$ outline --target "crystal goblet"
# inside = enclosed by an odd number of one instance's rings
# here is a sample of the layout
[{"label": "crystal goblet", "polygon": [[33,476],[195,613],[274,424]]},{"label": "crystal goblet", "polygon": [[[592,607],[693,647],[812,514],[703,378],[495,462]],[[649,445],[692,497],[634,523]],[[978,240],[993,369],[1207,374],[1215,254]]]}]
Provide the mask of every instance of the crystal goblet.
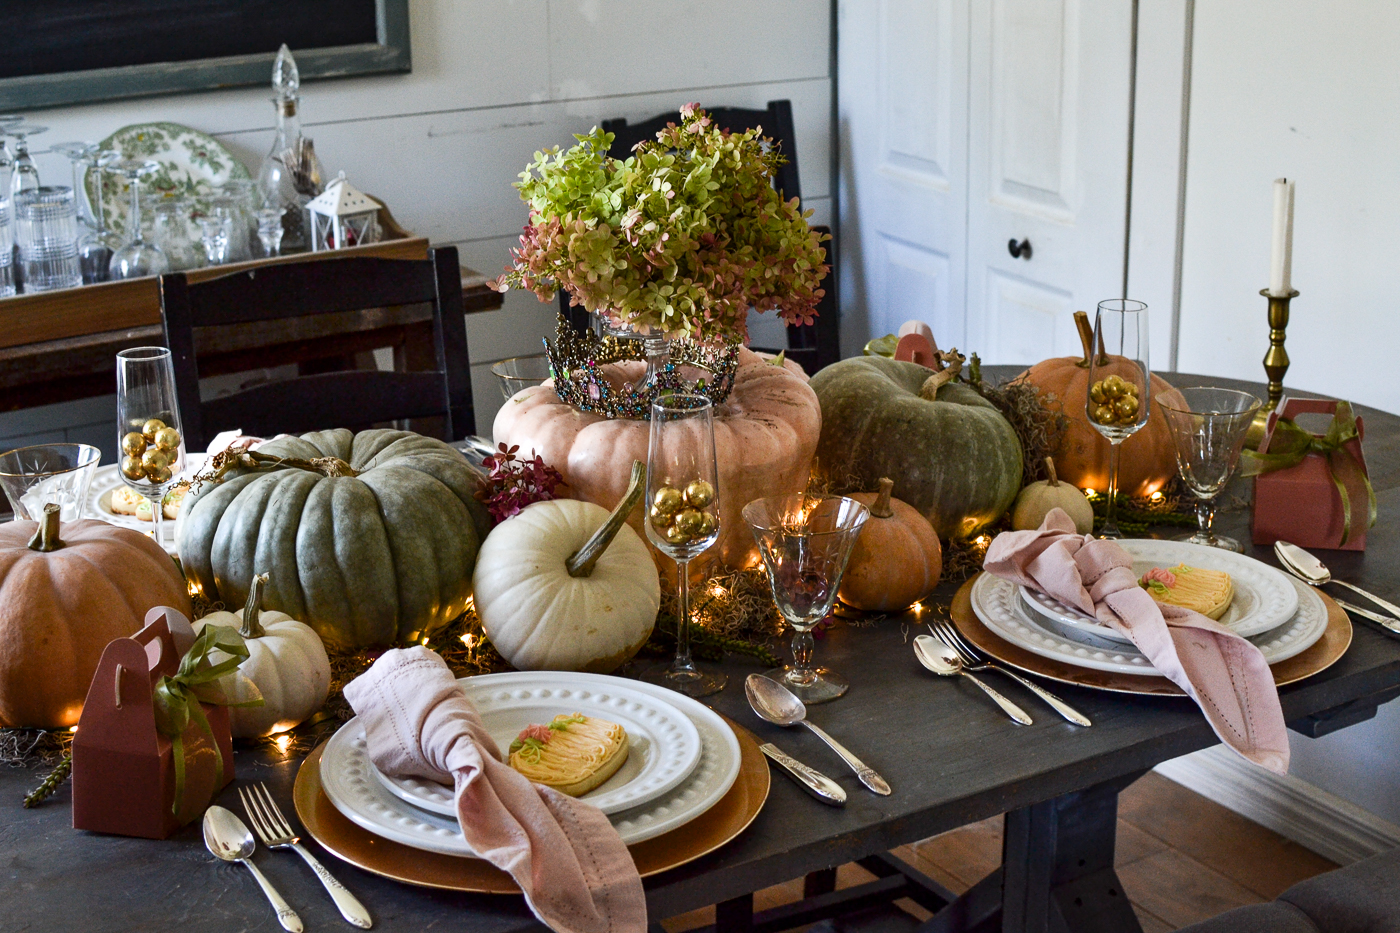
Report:
[{"label": "crystal goblet", "polygon": [[1213,533],[1215,499],[1227,484],[1237,465],[1248,429],[1261,405],[1259,398],[1244,392],[1220,388],[1199,387],[1179,389],[1183,402],[1159,401],[1174,439],[1179,470],[1184,484],[1197,500],[1198,531],[1178,538],[1192,543],[1240,552],[1244,549],[1238,540]]}]

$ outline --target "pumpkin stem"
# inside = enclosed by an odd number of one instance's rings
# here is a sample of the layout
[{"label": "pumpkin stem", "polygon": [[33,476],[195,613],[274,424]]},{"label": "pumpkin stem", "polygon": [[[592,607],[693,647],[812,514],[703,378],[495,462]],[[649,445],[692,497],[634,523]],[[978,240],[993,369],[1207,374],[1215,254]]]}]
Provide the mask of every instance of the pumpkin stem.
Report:
[{"label": "pumpkin stem", "polygon": [[919,391],[920,398],[930,401],[936,400],[938,390],[945,384],[951,381],[956,377],[957,373],[953,368],[949,367],[928,377],[922,385]]},{"label": "pumpkin stem", "polygon": [[50,552],[64,547],[65,543],[60,538],[60,519],[61,507],[56,503],[48,503],[44,505],[43,514],[38,523],[38,527],[28,543],[30,549],[42,552]]},{"label": "pumpkin stem", "polygon": [[283,458],[254,451],[244,451],[222,466],[219,471],[221,475],[225,467],[237,465],[252,469],[259,469],[263,467],[291,467],[319,473],[327,477],[354,477],[360,474],[347,462],[337,457],[319,457],[308,460],[295,458]]},{"label": "pumpkin stem", "polygon": [[1090,364],[1090,357],[1092,352],[1093,340],[1092,326],[1089,322],[1087,312],[1083,311],[1075,311],[1073,317],[1081,341],[1083,357],[1076,365],[1087,370]]},{"label": "pumpkin stem", "polygon": [[644,495],[646,467],[642,461],[634,459],[629,485],[625,495],[603,524],[580,549],[566,559],[566,566],[571,577],[589,577],[596,564]]},{"label": "pumpkin stem", "polygon": [[1053,457],[1049,456],[1044,458],[1048,473],[1048,485],[1052,487],[1058,486],[1059,482],[1054,464]]},{"label": "pumpkin stem", "polygon": [[891,478],[883,477],[879,481],[879,491],[876,499],[869,509],[870,514],[877,518],[889,518],[894,514],[891,505],[891,501],[894,482]]},{"label": "pumpkin stem", "polygon": [[251,581],[249,593],[243,609],[242,622],[240,633],[244,639],[264,637],[265,632],[260,623],[259,616],[263,590],[265,585],[269,578],[267,573],[254,575]]}]

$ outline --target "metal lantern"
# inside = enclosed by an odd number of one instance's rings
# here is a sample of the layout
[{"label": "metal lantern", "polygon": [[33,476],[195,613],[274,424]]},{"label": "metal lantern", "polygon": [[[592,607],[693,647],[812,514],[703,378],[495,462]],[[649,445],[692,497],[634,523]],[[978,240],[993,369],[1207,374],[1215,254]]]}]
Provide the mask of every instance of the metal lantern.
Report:
[{"label": "metal lantern", "polygon": [[352,186],[341,172],[318,197],[309,202],[307,208],[312,224],[312,251],[329,250],[375,242],[379,239],[379,226],[377,218],[380,204]]}]

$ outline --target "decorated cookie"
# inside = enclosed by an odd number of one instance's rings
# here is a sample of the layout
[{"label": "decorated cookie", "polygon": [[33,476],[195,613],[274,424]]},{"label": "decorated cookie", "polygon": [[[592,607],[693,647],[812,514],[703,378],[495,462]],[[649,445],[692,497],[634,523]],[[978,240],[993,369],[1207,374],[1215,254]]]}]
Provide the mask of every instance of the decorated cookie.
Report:
[{"label": "decorated cookie", "polygon": [[571,715],[561,714],[548,724],[527,726],[510,746],[508,764],[532,781],[552,787],[568,795],[577,797],[595,788],[611,777],[627,759],[629,747],[627,732],[620,725],[578,713]]},{"label": "decorated cookie", "polygon": [[1180,564],[1172,568],[1154,568],[1143,575],[1139,583],[1159,602],[1194,610],[1216,620],[1220,619],[1229,607],[1234,595],[1234,587],[1230,575],[1223,571],[1202,569]]}]

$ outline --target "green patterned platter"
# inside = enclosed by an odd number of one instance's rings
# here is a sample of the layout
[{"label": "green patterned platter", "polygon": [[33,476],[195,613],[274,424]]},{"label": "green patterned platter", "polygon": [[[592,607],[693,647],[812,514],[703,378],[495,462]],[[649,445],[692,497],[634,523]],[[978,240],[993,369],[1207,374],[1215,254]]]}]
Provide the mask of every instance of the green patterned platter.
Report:
[{"label": "green patterned platter", "polygon": [[[191,199],[191,218],[208,213],[210,199],[219,194],[219,187],[229,180],[251,178],[248,169],[222,144],[211,136],[179,124],[161,122],[133,125],[122,128],[101,142],[101,148],[117,151],[123,159],[145,159],[158,162],[161,169],[142,182],[142,224],[149,232],[152,214],[147,206],[155,203],[151,193],[166,197],[185,196]],[[107,225],[121,239],[127,239],[130,195],[127,179],[111,171],[102,172],[102,193]],[[96,178],[90,172],[84,183],[89,199],[95,199]],[[199,230],[192,222],[190,234],[197,241]]]}]

